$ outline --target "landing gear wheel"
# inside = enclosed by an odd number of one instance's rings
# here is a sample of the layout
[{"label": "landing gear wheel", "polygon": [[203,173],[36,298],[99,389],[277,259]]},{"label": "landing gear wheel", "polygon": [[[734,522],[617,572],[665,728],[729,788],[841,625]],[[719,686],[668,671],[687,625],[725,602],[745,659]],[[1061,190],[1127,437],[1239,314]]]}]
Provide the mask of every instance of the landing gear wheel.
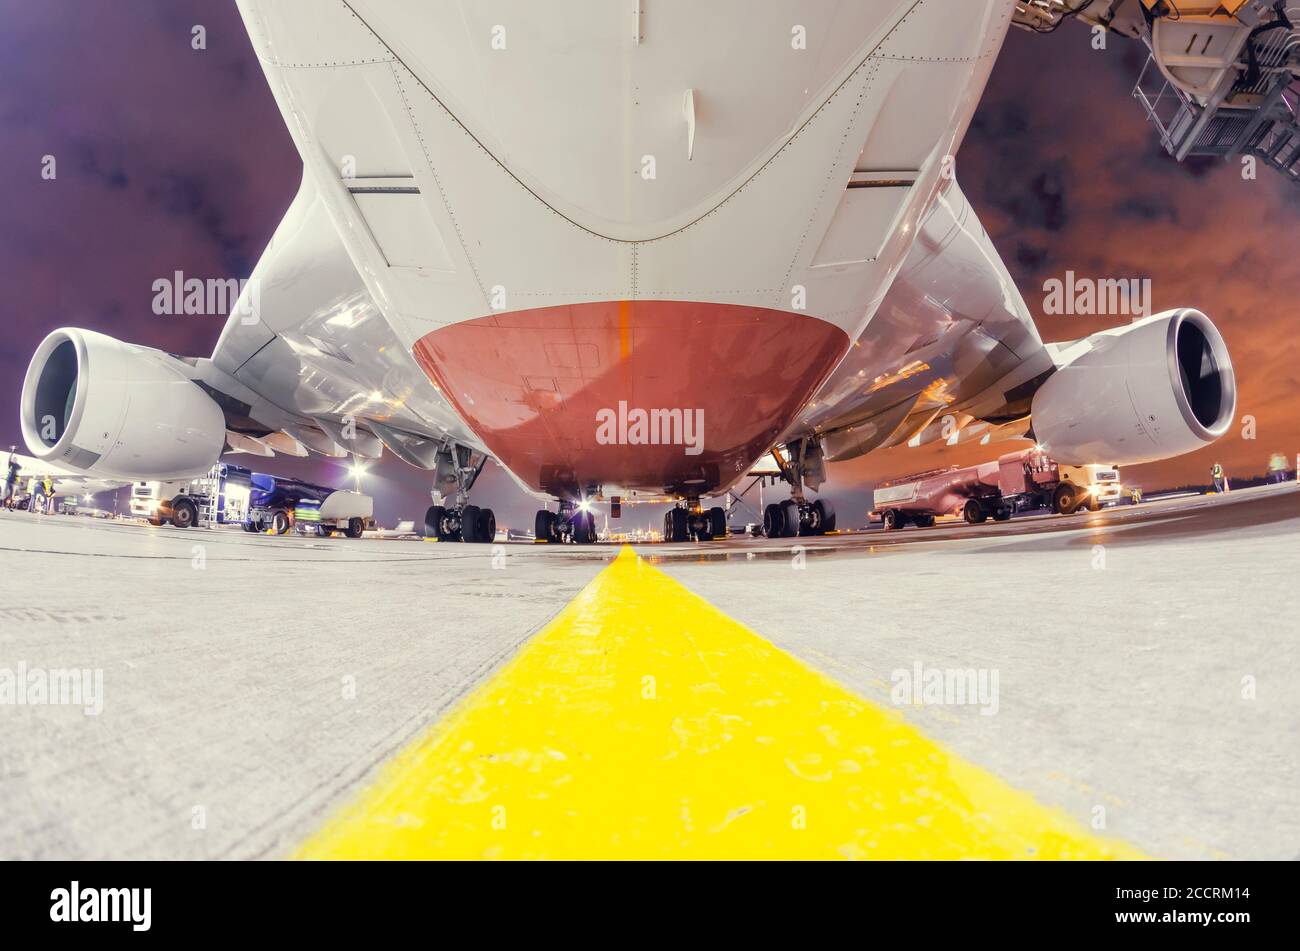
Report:
[{"label": "landing gear wheel", "polygon": [[1065,515],[1073,514],[1077,510],[1079,503],[1074,486],[1068,483],[1062,483],[1056,489],[1053,496],[1052,508],[1056,514]]},{"label": "landing gear wheel", "polygon": [[901,529],[904,525],[904,519],[901,513],[897,510],[886,510],[882,518],[883,526],[886,531],[891,531]]},{"label": "landing gear wheel", "polygon": [[673,542],[684,542],[688,540],[689,534],[689,514],[684,508],[672,508],[667,515],[667,526],[669,530],[665,540]]},{"label": "landing gear wheel", "polygon": [[835,530],[836,518],[834,508],[828,500],[819,499],[811,505],[809,524],[809,535],[822,535]]},{"label": "landing gear wheel", "polygon": [[572,520],[572,536],[575,544],[594,544],[597,540],[597,533],[595,523],[595,516],[589,512],[575,514]]},{"label": "landing gear wheel", "polygon": [[285,510],[279,509],[273,512],[271,518],[271,528],[275,535],[282,535],[289,532],[291,525],[288,514]]},{"label": "landing gear wheel", "polygon": [[[364,530],[364,520],[359,517],[354,517],[349,519],[345,532],[347,537],[356,539],[362,537]],[[328,529],[323,530],[326,535],[333,534]]]},{"label": "landing gear wheel", "polygon": [[432,505],[426,511],[424,529],[424,537],[443,540],[443,525],[446,513],[445,507],[440,505]]},{"label": "landing gear wheel", "polygon": [[197,519],[197,512],[193,503],[183,498],[172,507],[172,524],[178,528],[188,528],[194,525]]},{"label": "landing gear wheel", "polygon": [[481,511],[479,507],[467,504],[461,511],[461,536],[463,541],[467,543],[477,543],[481,541],[478,533],[479,529],[479,522]]},{"label": "landing gear wheel", "polygon": [[550,544],[559,542],[559,536],[556,530],[557,522],[557,515],[547,510],[539,510],[535,517],[535,540]]},{"label": "landing gear wheel", "polygon": [[783,519],[783,526],[782,537],[797,537],[800,533],[800,517],[799,506],[792,498],[781,503],[781,508]]},{"label": "landing gear wheel", "polygon": [[489,508],[481,508],[477,525],[478,536],[483,543],[491,543],[495,541],[496,535],[496,524],[494,512]]},{"label": "landing gear wheel", "polygon": [[763,534],[769,538],[779,537],[783,534],[784,526],[784,516],[780,505],[774,503],[766,506],[764,510],[763,527]]},{"label": "landing gear wheel", "polygon": [[986,520],[987,514],[979,502],[974,499],[969,499],[965,505],[963,511],[963,518],[969,524],[981,524]]}]

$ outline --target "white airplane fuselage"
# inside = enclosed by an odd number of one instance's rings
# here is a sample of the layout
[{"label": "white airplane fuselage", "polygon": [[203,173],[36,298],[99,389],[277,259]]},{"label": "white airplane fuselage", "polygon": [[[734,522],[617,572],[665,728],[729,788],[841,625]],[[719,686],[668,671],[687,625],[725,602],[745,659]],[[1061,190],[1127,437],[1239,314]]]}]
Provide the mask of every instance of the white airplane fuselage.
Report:
[{"label": "white airplane fuselage", "polygon": [[[447,4],[368,0],[322,3],[239,0],[251,37],[305,163],[304,187],[263,262],[274,276],[262,292],[262,321],[309,366],[322,368],[319,387],[277,372],[254,333],[244,342],[229,328],[213,361],[279,405],[305,415],[354,411],[408,432],[453,435],[490,452],[528,489],[541,494],[706,495],[723,491],[786,433],[830,426],[876,404],[906,419],[975,395],[1001,378],[998,347],[1038,341],[1020,299],[953,179],[953,158],[1007,30],[1012,5],[998,0],[871,0],[854,3]],[[916,373],[890,375],[928,347]],[[962,260],[977,264],[963,285]],[[947,281],[935,294],[936,267]]]}]

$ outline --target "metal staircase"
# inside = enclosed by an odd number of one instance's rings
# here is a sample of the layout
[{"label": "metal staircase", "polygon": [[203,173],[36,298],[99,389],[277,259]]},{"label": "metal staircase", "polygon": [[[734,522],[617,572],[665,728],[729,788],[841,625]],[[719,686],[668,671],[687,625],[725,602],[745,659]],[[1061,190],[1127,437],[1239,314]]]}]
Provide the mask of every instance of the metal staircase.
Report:
[{"label": "metal staircase", "polygon": [[1075,19],[1115,34],[1140,38],[1150,53],[1132,93],[1160,135],[1162,146],[1180,162],[1190,156],[1209,156],[1229,160],[1249,155],[1300,183],[1300,0],[1017,0],[1013,20],[1016,26],[1038,33],[1051,32],[1067,19]]}]

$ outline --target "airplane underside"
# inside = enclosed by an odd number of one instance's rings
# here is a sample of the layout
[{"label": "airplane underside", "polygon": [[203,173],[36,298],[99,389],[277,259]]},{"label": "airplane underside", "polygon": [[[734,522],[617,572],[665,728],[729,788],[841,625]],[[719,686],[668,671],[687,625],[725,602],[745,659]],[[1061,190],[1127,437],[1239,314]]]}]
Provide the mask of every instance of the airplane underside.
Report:
[{"label": "airplane underside", "polygon": [[303,185],[244,290],[211,359],[181,358],[69,327],[52,333],[38,350],[23,390],[23,436],[39,458],[124,479],[172,477],[205,468],[226,451],[374,457],[386,452],[432,473],[429,532],[443,538],[479,538],[493,521],[468,500],[486,459],[493,456],[526,492],[556,500],[562,538],[580,504],[597,499],[674,500],[687,510],[691,535],[717,534],[701,500],[729,491],[768,453],[792,491],[782,533],[825,530],[834,517],[804,496],[823,481],[825,464],[897,445],[1036,435],[1061,463],[1131,464],[1189,451],[1222,435],[1236,405],[1230,358],[1212,322],[1181,308],[1051,351],[957,180],[956,155],[1017,8],[1002,0],[881,0],[836,6],[663,3],[630,31],[627,10],[609,3],[558,16],[522,0],[486,7],[372,0],[239,0],[254,48],[304,162]]}]

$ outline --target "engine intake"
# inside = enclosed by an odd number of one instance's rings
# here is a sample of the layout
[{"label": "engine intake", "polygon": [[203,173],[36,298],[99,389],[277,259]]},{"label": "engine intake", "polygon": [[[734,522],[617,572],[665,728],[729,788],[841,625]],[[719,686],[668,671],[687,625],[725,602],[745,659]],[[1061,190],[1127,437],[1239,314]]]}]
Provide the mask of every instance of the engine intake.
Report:
[{"label": "engine intake", "polygon": [[1153,316],[1113,330],[1107,330],[1066,346],[1060,356],[1065,362],[1039,389],[1032,402],[1033,430],[1038,441],[1058,462],[1075,465],[1093,464],[1131,465],[1168,458],[1201,448],[1222,436],[1233,422],[1236,405],[1236,387],[1231,360],[1221,334],[1207,316],[1194,309],[1178,309]]},{"label": "engine intake", "polygon": [[65,327],[49,334],[36,350],[27,372],[21,394],[21,427],[27,447],[36,458],[123,480],[179,478],[203,473],[218,459],[225,445],[225,418],[218,404],[192,380],[186,364],[158,350],[128,344],[97,332]]}]

